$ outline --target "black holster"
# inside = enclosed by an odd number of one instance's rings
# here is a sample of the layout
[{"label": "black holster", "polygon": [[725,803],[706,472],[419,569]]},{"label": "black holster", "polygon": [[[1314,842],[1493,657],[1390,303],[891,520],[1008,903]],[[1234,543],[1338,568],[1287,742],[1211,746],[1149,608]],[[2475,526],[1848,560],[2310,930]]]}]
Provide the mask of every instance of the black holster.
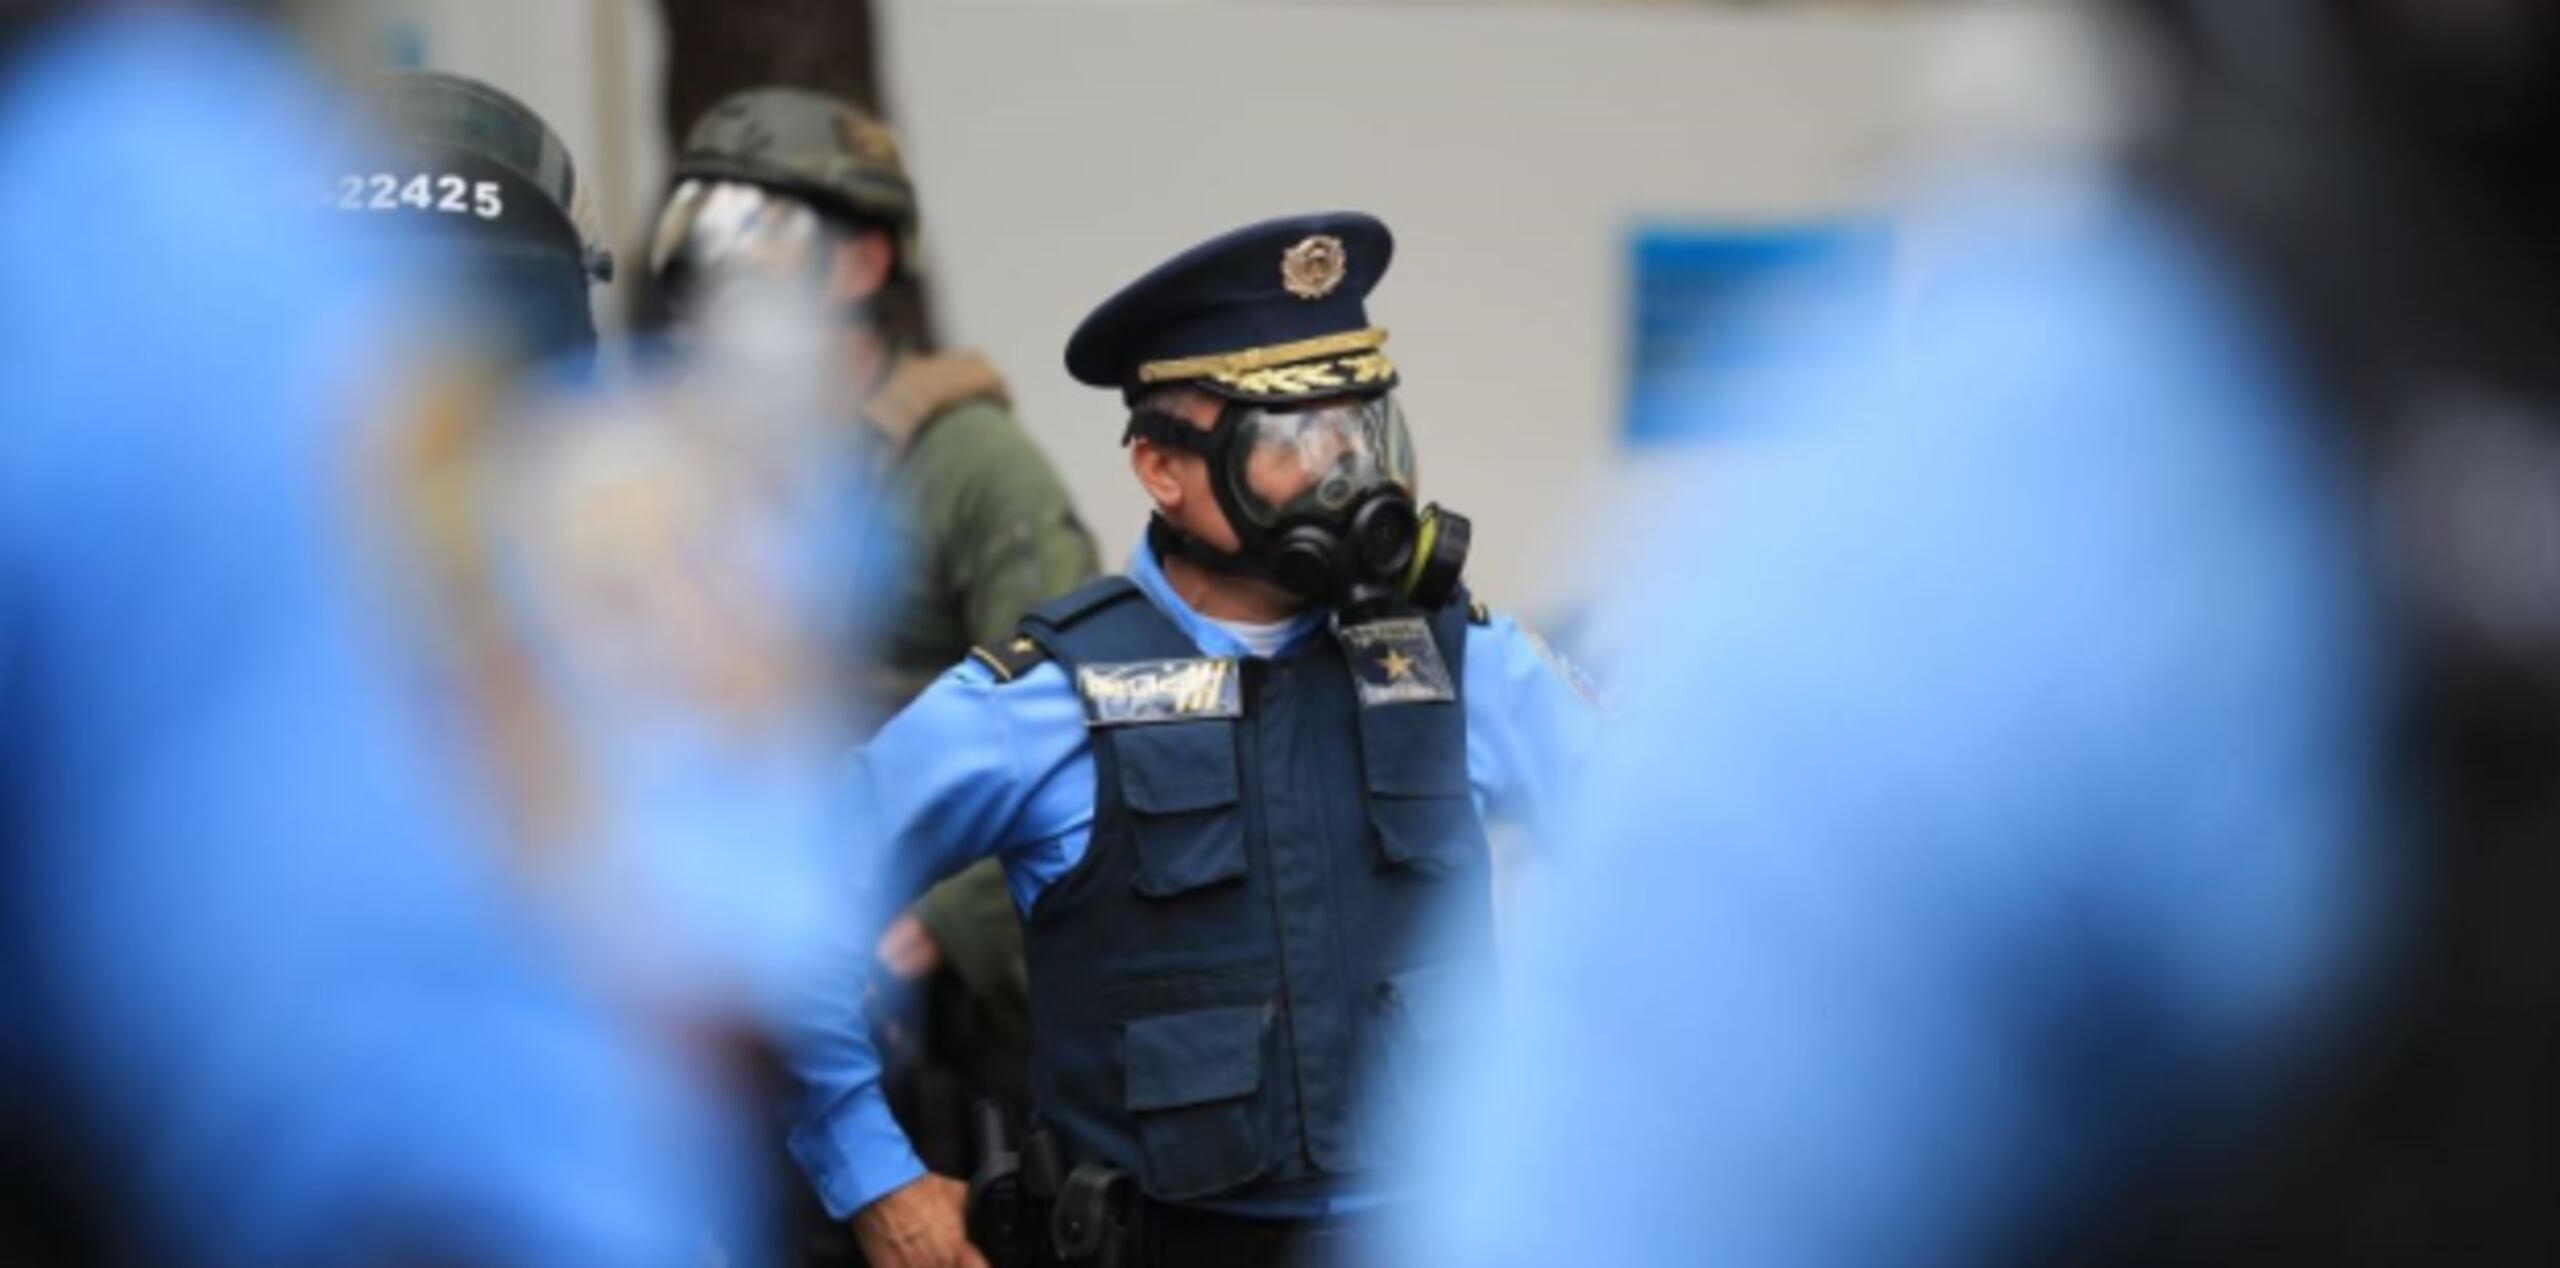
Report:
[{"label": "black holster", "polygon": [[973,1124],[978,1160],[969,1188],[966,1219],[970,1238],[994,1268],[1140,1268],[1141,1242],[1138,1225],[1142,1206],[1134,1179],[1121,1169],[1090,1161],[1064,1173],[1054,1137],[1044,1130],[1032,1130],[1019,1150],[1014,1147],[1011,1126],[998,1103],[987,1101],[977,1105]]},{"label": "black holster", "polygon": [[1138,1268],[1141,1250],[1140,1219],[1143,1208],[1134,1179],[1125,1171],[1099,1163],[1084,1163],[1068,1174],[1058,1190],[1049,1222],[1050,1244],[1058,1264],[1075,1268]]}]

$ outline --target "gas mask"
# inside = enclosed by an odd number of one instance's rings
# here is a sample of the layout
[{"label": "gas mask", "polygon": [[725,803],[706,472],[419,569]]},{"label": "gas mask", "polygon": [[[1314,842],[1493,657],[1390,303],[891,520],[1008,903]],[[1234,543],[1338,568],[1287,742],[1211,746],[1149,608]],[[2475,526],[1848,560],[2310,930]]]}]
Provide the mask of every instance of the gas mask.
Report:
[{"label": "gas mask", "polygon": [[1158,547],[1220,572],[1260,577],[1316,602],[1337,608],[1348,622],[1366,620],[1407,604],[1431,611],[1445,605],[1456,591],[1471,537],[1467,518],[1434,505],[1416,509],[1414,449],[1397,398],[1391,393],[1296,407],[1230,401],[1210,431],[1164,412],[1141,409],[1131,419],[1128,435],[1200,454],[1207,461],[1215,497],[1241,542],[1239,551],[1221,551],[1158,518],[1150,532]]}]

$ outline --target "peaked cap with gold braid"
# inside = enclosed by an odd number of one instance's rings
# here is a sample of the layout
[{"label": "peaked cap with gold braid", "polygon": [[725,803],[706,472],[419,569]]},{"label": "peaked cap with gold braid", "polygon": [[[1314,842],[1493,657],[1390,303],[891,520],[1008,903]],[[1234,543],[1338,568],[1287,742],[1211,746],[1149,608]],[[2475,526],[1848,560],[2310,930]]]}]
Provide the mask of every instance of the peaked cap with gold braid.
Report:
[{"label": "peaked cap with gold braid", "polygon": [[1398,378],[1383,349],[1387,332],[1369,325],[1364,300],[1385,273],[1393,253],[1393,236],[1382,222],[1364,213],[1338,212],[1275,219],[1232,231],[1187,250],[1125,287],[1091,312],[1066,345],[1066,368],[1081,382],[1134,395],[1159,384],[1190,383],[1231,399],[1273,403],[1387,390]]}]

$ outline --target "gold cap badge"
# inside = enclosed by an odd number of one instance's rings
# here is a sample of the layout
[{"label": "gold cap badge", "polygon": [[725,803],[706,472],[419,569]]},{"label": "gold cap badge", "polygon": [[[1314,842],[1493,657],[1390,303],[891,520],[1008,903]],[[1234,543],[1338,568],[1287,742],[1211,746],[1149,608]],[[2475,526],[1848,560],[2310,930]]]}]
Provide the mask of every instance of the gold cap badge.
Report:
[{"label": "gold cap badge", "polygon": [[1341,239],[1328,235],[1316,235],[1300,241],[1285,252],[1282,261],[1282,280],[1284,288],[1295,297],[1311,300],[1321,298],[1333,292],[1344,279],[1347,258]]}]

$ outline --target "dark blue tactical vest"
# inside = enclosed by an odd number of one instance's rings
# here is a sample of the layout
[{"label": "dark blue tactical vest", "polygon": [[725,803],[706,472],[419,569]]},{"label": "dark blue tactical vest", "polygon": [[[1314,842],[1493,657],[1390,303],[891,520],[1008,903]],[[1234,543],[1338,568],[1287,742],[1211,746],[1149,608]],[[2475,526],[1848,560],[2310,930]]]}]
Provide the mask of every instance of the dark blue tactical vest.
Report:
[{"label": "dark blue tactical vest", "polygon": [[1319,1195],[1377,1162],[1372,1125],[1397,1120],[1424,1050],[1446,1042],[1459,975],[1491,963],[1490,852],[1469,792],[1464,703],[1458,697],[1469,608],[1463,597],[1384,644],[1338,633],[1317,636],[1310,652],[1279,660],[1212,661],[1125,578],[1107,578],[1033,612],[1023,628],[1077,682],[1086,702],[1098,784],[1091,844],[1077,867],[1042,893],[1028,919],[1036,1110],[1074,1161],[1103,1160],[1127,1168],[1156,1199],[1186,1201]]}]

